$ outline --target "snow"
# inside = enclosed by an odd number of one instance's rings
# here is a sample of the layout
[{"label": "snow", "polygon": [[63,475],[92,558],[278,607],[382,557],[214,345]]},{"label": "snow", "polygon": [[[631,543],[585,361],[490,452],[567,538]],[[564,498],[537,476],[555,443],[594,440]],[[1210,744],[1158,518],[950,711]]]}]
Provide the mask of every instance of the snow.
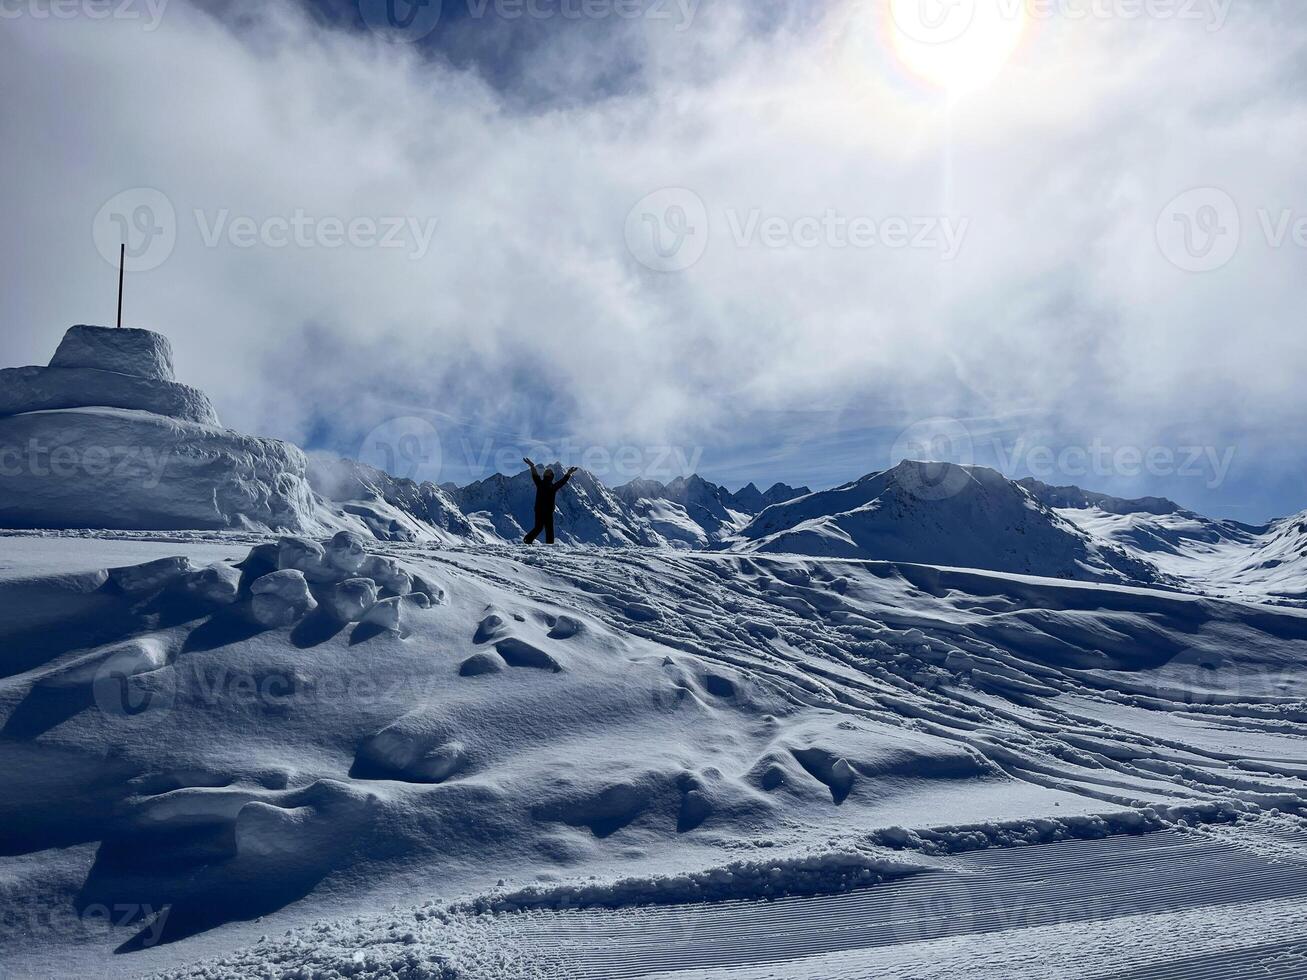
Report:
[{"label": "snow", "polygon": [[20,414],[25,412],[98,406],[139,410],[207,425],[218,425],[218,418],[208,398],[199,390],[176,383],[147,378],[138,378],[103,370],[72,368],[25,367],[0,370],[0,416]]},{"label": "snow", "polygon": [[741,531],[739,548],[743,550],[918,562],[1058,577],[1118,581],[1154,582],[1160,576],[1148,562],[1094,539],[992,469],[906,461],[888,472],[875,473],[839,488],[771,506]]},{"label": "snow", "polygon": [[331,515],[309,488],[305,455],[295,446],[221,429],[205,394],[174,382],[171,346],[165,337],[148,331],[75,325],[66,333],[49,366],[0,371],[0,455],[4,477],[0,485],[0,525],[17,528],[98,528],[158,530],[245,527],[317,531],[331,524]]},{"label": "snow", "polygon": [[51,368],[77,368],[94,369],[163,382],[175,382],[172,345],[162,334],[139,329],[78,325],[67,330],[50,363]]},{"label": "snow", "polygon": [[[909,462],[826,492],[749,486],[734,494],[697,476],[610,489],[582,470],[560,496],[559,547],[522,546],[535,489],[525,472],[460,487],[439,487],[150,409],[101,404],[43,408],[21,403],[0,425],[0,446],[66,447],[79,461],[108,446],[112,471],[45,472],[29,454],[1,488],[0,578],[0,893],[13,913],[0,918],[0,956],[14,975],[493,977],[582,974],[586,954],[610,976],[629,965],[757,966],[776,975],[1061,976],[1079,954],[1103,971],[1157,967],[1166,951],[1119,952],[1120,943],[1173,942],[1195,931],[1233,969],[1245,952],[1215,907],[1287,941],[1307,887],[1307,518],[1294,517],[1259,528],[1207,519],[1162,499],[1124,500],[1074,488],[1012,483],[988,468]],[[174,382],[170,347],[156,334],[73,328],[48,371],[108,373],[159,393]],[[1072,944],[1046,920],[1051,908],[1079,917]],[[965,916],[922,911],[922,900],[958,902]],[[89,400],[111,401],[117,382],[84,388]],[[1004,942],[1018,932],[1020,953],[1005,967]],[[731,960],[756,946],[776,960]],[[700,943],[672,933],[704,928]],[[1028,921],[995,918],[1015,906]]]},{"label": "snow", "polygon": [[241,435],[232,431],[143,412],[101,408],[64,411],[27,413],[0,419],[0,446],[6,454],[6,476],[0,486],[0,524],[14,528],[213,529],[243,526],[311,530],[323,526],[306,478],[304,454],[287,443]]},{"label": "snow", "polygon": [[[159,540],[102,533],[80,537],[9,536],[2,550],[22,556],[0,581],[0,604],[31,611],[0,626],[6,648],[25,651],[0,687],[6,779],[0,872],[17,902],[37,888],[73,905],[95,895],[170,911],[152,942],[153,918],[116,931],[110,945],[19,923],[0,933],[5,949],[105,972],[162,970],[252,947],[260,934],[369,913],[377,904],[492,901],[499,909],[695,899],[858,886],[915,871],[958,850],[1299,811],[1307,741],[1289,737],[1307,693],[1307,612],[1137,588],[888,562],[658,550],[435,545],[369,541],[345,535],[317,540]],[[1170,649],[1237,649],[1224,669],[1253,683],[1244,697],[1193,704],[1161,679]],[[306,606],[376,566],[399,568],[442,602],[381,601],[351,623]],[[236,603],[193,594],[188,582],[216,561],[250,578]],[[469,924],[429,935],[406,912],[414,956],[473,956],[451,939]],[[266,629],[251,619],[259,596],[305,605]],[[294,941],[305,956],[329,955],[312,931]],[[1273,700],[1254,685],[1270,670],[1286,685]],[[146,937],[126,957],[103,958],[139,931]],[[47,873],[17,875],[34,854],[46,854]],[[271,569],[269,559],[318,569],[317,583],[297,568]],[[1138,724],[1139,717],[1184,721],[1165,729]],[[96,842],[94,861],[76,847]]]}]

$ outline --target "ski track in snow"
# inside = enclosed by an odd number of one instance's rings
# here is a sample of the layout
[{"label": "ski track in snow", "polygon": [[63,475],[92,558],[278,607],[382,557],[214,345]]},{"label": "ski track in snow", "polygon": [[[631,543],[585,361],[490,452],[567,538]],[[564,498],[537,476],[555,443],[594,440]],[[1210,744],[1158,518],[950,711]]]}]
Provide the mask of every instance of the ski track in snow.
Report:
[{"label": "ski track in snow", "polygon": [[[90,876],[67,900],[101,896],[192,906],[169,941],[105,960],[108,972],[182,969],[190,977],[282,976],[638,976],[676,967],[754,976],[995,976],[1004,934],[1020,928],[1024,946],[1010,976],[1130,976],[1165,958],[1168,977],[1209,975],[1177,955],[1152,956],[1165,939],[1201,927],[1214,963],[1275,977],[1301,974],[1307,759],[1307,612],[1165,591],[884,562],[635,549],[376,546],[445,594],[433,609],[407,611],[403,633],[218,630],[196,615],[129,607],[81,573],[177,554],[242,556],[256,537],[6,537],[24,556],[2,572],[0,598],[13,615],[3,640],[15,654],[0,678],[9,786],[0,885],[19,904],[48,889],[33,861],[49,848],[103,842]],[[101,725],[92,706],[50,708],[109,641],[151,639],[143,684],[216,663],[297,677],[341,669],[412,682],[388,696],[273,712],[222,700],[204,705],[178,680],[166,738]],[[7,952],[34,946],[83,969],[115,945],[51,936],[19,920],[0,934]],[[241,892],[266,878],[287,878],[288,892],[258,910],[291,935],[251,946],[263,926],[239,922]],[[354,921],[389,886],[412,899],[423,891],[445,904]],[[605,946],[580,965],[563,955],[599,929]],[[934,900],[946,908],[904,930],[901,909]],[[771,944],[778,954],[747,963],[729,955]],[[1149,946],[1112,956],[1130,936],[1152,936]],[[1231,923],[1257,920],[1256,932],[1236,941]],[[314,909],[340,917],[305,929]],[[73,621],[72,593],[92,620]],[[667,959],[684,929],[685,958]],[[142,840],[160,866],[141,866]],[[44,975],[30,958],[16,975]]]}]

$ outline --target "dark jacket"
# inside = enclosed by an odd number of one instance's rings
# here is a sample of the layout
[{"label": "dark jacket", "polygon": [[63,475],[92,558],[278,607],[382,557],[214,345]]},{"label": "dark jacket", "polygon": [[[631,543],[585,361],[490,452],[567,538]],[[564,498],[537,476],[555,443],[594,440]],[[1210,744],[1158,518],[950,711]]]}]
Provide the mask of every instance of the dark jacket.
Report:
[{"label": "dark jacket", "polygon": [[556,482],[548,481],[532,470],[531,476],[536,487],[535,513],[540,516],[552,515],[556,506],[557,492],[569,482],[571,475],[566,475]]}]

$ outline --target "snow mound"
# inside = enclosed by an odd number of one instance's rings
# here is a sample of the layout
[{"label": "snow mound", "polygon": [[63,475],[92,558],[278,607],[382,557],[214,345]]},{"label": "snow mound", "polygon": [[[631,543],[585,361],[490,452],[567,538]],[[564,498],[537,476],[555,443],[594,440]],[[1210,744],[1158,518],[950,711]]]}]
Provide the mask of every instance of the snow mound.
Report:
[{"label": "snow mound", "polygon": [[125,530],[163,530],[236,528],[306,530],[321,528],[330,517],[315,497],[306,478],[307,462],[301,450],[279,441],[248,436],[218,427],[216,414],[204,393],[174,382],[171,346],[164,336],[147,331],[76,325],[67,332],[48,368],[32,367],[0,371],[0,451],[5,473],[0,485],[0,523],[11,528],[103,528]]},{"label": "snow mound", "polygon": [[207,425],[219,425],[218,418],[208,398],[197,389],[172,382],[149,378],[142,378],[89,368],[47,368],[36,366],[0,370],[0,417],[28,412],[98,406],[138,410]]},{"label": "snow mound", "polygon": [[1064,578],[1156,582],[1162,577],[1155,567],[1093,537],[1035,499],[1029,492],[990,468],[907,461],[891,470],[869,475],[849,484],[768,508],[741,531],[738,550],[874,559],[982,569]]},{"label": "snow mound", "polygon": [[127,530],[262,528],[297,530],[320,526],[318,507],[306,480],[304,454],[289,444],[148,413],[102,408],[30,413],[0,419],[0,453],[5,453],[7,472],[0,484],[0,524],[13,528],[101,528]]}]

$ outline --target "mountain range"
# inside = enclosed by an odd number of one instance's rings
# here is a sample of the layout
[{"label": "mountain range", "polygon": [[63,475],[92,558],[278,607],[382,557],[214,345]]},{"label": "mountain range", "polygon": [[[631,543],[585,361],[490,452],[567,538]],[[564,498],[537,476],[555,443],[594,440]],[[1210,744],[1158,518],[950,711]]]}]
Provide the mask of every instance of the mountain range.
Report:
[{"label": "mountain range", "polygon": [[[451,546],[519,542],[532,522],[535,490],[528,472],[501,474],[464,486],[413,482],[361,464],[223,428],[205,394],[176,381],[167,337],[148,331],[80,325],[67,331],[48,365],[0,370],[0,442],[11,472],[0,481],[0,526],[26,529],[235,530],[322,535],[349,529],[389,542],[430,542]],[[1073,486],[1055,487],[1030,479],[1014,482],[991,468],[909,460],[820,493],[779,483],[764,492],[752,483],[734,492],[694,474],[669,481],[637,480],[610,489],[591,472],[578,471],[559,500],[558,536],[561,543],[619,548],[650,547],[877,560],[1196,591],[1267,601],[1307,603],[1307,514],[1257,526],[1207,518],[1164,498],[1123,499]]]}]

